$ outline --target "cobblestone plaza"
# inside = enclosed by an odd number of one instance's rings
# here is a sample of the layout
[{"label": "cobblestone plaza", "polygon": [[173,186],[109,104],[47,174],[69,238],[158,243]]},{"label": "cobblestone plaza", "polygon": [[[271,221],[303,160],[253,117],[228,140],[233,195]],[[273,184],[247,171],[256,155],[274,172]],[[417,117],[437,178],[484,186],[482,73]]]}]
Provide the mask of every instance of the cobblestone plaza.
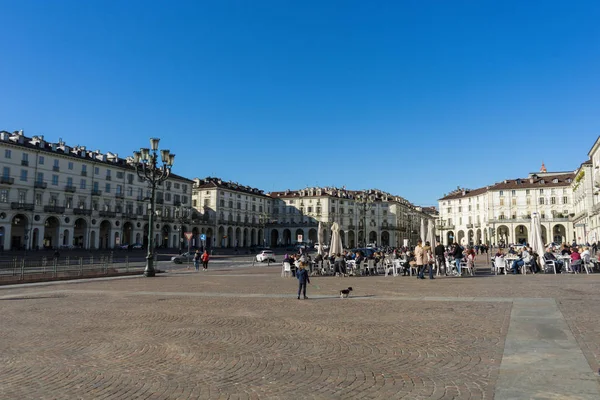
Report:
[{"label": "cobblestone plaza", "polygon": [[[600,312],[596,306],[600,284],[600,275],[478,276],[464,279],[446,278],[422,282],[409,277],[313,278],[308,300],[296,300],[297,280],[280,277],[279,266],[252,268],[224,268],[203,274],[177,270],[152,279],[126,278],[0,288],[1,321],[0,326],[0,399],[92,399],[301,398],[510,399],[541,398],[599,399],[600,383],[597,373],[600,361]],[[348,286],[354,287],[352,298],[339,300],[336,293]]]}]

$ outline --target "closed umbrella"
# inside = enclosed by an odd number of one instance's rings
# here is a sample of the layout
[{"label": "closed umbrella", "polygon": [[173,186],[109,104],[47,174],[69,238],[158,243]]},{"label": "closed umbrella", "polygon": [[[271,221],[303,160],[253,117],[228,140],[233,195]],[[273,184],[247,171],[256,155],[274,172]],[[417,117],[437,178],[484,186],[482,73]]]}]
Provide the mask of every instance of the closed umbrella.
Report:
[{"label": "closed umbrella", "polygon": [[318,228],[318,239],[317,237],[318,243],[318,254],[321,255],[323,254],[323,229],[321,221],[319,221]]},{"label": "closed umbrella", "polygon": [[542,239],[541,222],[540,215],[535,211],[532,215],[530,231],[529,243],[531,248],[535,252],[541,257],[543,257],[545,251],[545,247]]},{"label": "closed umbrella", "polygon": [[420,235],[420,239],[424,241],[426,240],[426,237],[427,233],[425,229],[425,225],[423,217],[422,219],[421,217]]},{"label": "closed umbrella", "polygon": [[435,239],[434,222],[431,220],[429,220],[428,225],[427,239],[425,240],[429,241],[431,246],[434,247],[435,247]]},{"label": "closed umbrella", "polygon": [[339,227],[338,223],[334,222],[332,226],[331,243],[330,248],[329,250],[331,255],[341,254],[343,252],[343,248],[341,238],[339,231]]}]

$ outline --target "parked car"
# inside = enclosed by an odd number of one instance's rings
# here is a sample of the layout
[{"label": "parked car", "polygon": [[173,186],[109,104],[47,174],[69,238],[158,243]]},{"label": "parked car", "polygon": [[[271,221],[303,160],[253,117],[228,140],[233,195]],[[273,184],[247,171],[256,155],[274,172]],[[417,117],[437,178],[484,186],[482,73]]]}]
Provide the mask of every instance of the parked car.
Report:
[{"label": "parked car", "polygon": [[132,248],[135,249],[142,249],[143,245],[139,243],[137,243],[133,245]]},{"label": "parked car", "polygon": [[170,260],[176,264],[181,264],[188,261],[188,257],[189,255],[189,259],[192,260],[194,255],[195,254],[191,253],[186,252],[176,256],[173,256]]},{"label": "parked car", "polygon": [[262,250],[261,252],[256,255],[256,261],[259,262],[263,262],[268,261],[275,262],[276,260],[274,254],[272,250]]}]

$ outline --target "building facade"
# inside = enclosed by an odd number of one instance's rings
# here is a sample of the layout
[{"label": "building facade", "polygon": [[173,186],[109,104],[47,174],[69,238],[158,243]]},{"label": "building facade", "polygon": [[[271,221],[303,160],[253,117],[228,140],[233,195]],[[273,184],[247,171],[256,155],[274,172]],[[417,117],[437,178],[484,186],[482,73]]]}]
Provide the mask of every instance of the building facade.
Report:
[{"label": "building facade", "polygon": [[573,223],[570,218],[574,209],[572,183],[575,177],[574,172],[543,172],[544,168],[540,173],[531,173],[528,177],[508,180],[474,190],[458,189],[439,200],[440,214],[438,228],[443,234],[443,244],[456,242],[466,245],[485,244],[504,245],[528,242],[531,225],[531,216],[535,211],[540,215],[542,226],[542,237],[545,243],[555,242],[562,243],[574,239]]},{"label": "building facade", "polygon": [[[14,249],[71,248],[103,249],[138,243],[146,245],[148,232],[148,210],[150,191],[147,183],[137,176],[131,158],[121,158],[116,154],[88,150],[83,146],[70,146],[61,141],[55,143],[47,142],[43,136],[26,137],[22,131],[12,132],[1,131],[0,136],[0,158],[2,162],[0,181],[0,248],[5,250]],[[182,234],[187,228],[181,225],[191,213],[191,201],[192,181],[172,174],[170,178],[159,186],[156,194],[157,216],[153,232],[156,245],[167,247],[182,245]]]}]

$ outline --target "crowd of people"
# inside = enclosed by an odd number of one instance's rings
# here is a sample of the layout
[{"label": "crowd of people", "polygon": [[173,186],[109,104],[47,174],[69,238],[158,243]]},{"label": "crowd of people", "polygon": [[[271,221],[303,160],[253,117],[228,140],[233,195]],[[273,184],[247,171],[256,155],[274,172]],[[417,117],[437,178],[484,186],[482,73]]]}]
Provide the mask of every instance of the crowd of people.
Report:
[{"label": "crowd of people", "polygon": [[543,256],[538,254],[529,247],[525,245],[517,249],[513,246],[510,246],[505,254],[502,248],[499,248],[495,255],[495,259],[508,257],[510,254],[514,259],[511,265],[511,270],[513,274],[521,273],[523,268],[530,268],[532,273],[537,273],[541,272],[543,267],[553,263],[556,269],[556,273],[562,273],[565,269],[565,264],[564,259],[560,259],[556,257],[555,252],[563,257],[568,256],[572,270],[578,273],[582,271],[582,267],[584,263],[590,263],[592,254],[590,251],[590,246],[583,246],[563,244],[562,246],[548,246]]}]

